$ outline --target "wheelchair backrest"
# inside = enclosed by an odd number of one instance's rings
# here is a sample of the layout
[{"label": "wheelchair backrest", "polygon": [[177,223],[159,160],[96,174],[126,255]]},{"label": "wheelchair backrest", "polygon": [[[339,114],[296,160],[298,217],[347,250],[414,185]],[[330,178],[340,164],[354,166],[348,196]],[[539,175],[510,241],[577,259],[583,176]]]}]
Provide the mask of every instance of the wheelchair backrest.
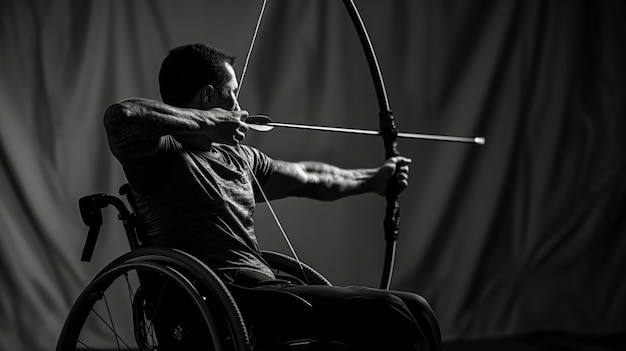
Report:
[{"label": "wheelchair backrest", "polygon": [[119,212],[118,218],[123,224],[129,244],[131,250],[149,246],[150,244],[139,214],[136,205],[130,185],[126,183],[119,190],[120,195],[124,195],[132,210],[129,210],[123,200],[118,197],[102,193],[94,194],[83,197],[79,200],[79,206],[82,220],[89,228],[87,237],[81,258],[82,261],[90,261],[94,250],[101,227],[103,223],[102,216],[102,209],[112,204]]}]

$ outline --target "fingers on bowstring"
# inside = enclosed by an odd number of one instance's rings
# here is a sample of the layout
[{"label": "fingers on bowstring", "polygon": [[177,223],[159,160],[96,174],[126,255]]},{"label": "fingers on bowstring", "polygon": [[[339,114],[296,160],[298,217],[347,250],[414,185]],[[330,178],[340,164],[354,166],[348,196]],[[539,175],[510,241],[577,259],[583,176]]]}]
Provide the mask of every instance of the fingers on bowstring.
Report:
[{"label": "fingers on bowstring", "polygon": [[237,130],[245,134],[249,129],[249,125],[247,123],[241,122],[240,121],[239,128],[238,126]]}]

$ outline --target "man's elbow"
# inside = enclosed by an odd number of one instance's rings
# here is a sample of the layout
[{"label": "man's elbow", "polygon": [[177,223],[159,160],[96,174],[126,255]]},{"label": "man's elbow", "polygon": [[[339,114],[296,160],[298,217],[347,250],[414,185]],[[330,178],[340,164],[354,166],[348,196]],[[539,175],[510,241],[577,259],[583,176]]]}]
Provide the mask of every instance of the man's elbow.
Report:
[{"label": "man's elbow", "polygon": [[108,135],[116,135],[120,133],[123,129],[122,125],[126,119],[127,121],[130,116],[130,110],[123,102],[119,102],[111,105],[106,109],[103,117],[103,121],[105,129]]}]

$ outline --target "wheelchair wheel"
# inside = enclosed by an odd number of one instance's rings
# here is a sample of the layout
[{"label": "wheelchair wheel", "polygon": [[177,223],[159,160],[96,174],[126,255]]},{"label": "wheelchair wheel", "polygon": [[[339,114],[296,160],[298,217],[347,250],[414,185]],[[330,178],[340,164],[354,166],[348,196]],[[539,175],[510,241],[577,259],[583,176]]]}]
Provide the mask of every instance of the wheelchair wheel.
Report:
[{"label": "wheelchair wheel", "polygon": [[249,350],[249,340],[242,318],[232,298],[217,276],[195,259],[183,253],[168,249],[151,248],[136,250],[120,257],[101,271],[81,294],[72,308],[61,333],[57,346],[57,351],[83,349],[146,350],[185,350],[194,349],[237,351]]},{"label": "wheelchair wheel", "polygon": [[269,264],[277,278],[286,280],[296,284],[309,285],[332,285],[324,276],[309,266],[301,262],[300,263],[290,256],[276,252],[262,250],[262,256]]}]

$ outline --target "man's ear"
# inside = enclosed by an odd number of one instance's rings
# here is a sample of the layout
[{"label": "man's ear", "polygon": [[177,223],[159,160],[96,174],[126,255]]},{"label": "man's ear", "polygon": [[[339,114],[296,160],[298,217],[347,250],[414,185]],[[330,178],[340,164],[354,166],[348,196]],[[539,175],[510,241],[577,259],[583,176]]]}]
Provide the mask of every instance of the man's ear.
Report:
[{"label": "man's ear", "polygon": [[205,108],[210,108],[212,105],[214,101],[214,94],[215,90],[213,86],[210,84],[206,86],[205,86],[202,91],[202,99],[201,103],[204,109]]}]

